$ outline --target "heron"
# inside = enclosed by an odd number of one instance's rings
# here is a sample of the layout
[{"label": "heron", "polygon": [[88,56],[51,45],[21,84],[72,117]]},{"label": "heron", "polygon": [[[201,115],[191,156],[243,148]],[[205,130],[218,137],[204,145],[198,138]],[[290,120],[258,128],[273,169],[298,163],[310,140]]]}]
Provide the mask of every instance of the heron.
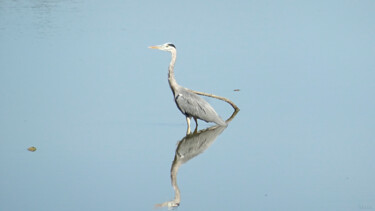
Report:
[{"label": "heron", "polygon": [[179,110],[185,115],[187,124],[187,134],[191,133],[190,132],[190,122],[192,117],[196,124],[196,129],[197,131],[198,124],[197,119],[204,120],[202,121],[215,123],[221,126],[226,126],[227,124],[217,113],[211,105],[206,101],[190,90],[178,84],[175,78],[174,73],[174,68],[176,60],[177,51],[175,45],[171,43],[166,43],[161,45],[151,46],[148,48],[156,49],[164,51],[169,51],[171,54],[171,59],[168,70],[168,81],[174,97],[174,100]]}]

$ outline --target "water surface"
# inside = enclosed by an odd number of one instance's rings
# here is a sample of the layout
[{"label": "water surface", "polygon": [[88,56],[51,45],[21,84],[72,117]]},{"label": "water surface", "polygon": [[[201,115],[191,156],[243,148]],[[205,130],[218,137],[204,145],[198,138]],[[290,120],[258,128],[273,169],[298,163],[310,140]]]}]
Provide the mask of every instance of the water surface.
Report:
[{"label": "water surface", "polygon": [[[178,1],[154,2],[55,0],[36,0],[32,1],[0,1],[0,188],[0,210],[152,210],[154,205],[176,200],[176,183],[179,190],[179,210],[360,210],[375,209],[374,157],[375,143],[375,103],[374,68],[375,41],[374,14],[375,5],[373,1],[323,1],[310,3],[282,2],[182,2]],[[191,89],[228,97],[242,109],[227,127],[212,135],[211,125],[200,121],[198,135],[185,137],[186,126],[185,119],[176,108],[167,81],[167,68],[170,57],[169,53],[149,50],[148,46],[172,41],[177,47],[176,79],[180,84]],[[226,103],[213,99],[207,99],[224,119],[231,117],[233,109]],[[37,150],[28,150],[33,145]]]}]

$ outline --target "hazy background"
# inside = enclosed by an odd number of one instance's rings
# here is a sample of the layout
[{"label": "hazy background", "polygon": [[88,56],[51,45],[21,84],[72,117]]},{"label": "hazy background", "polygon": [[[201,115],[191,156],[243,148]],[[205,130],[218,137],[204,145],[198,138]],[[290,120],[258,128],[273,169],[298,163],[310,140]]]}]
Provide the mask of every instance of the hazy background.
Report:
[{"label": "hazy background", "polygon": [[[152,210],[154,205],[174,198],[170,183],[169,172],[177,142],[184,137],[186,129],[185,119],[175,106],[167,81],[167,68],[170,58],[170,53],[148,49],[150,45],[173,42],[177,48],[176,78],[180,84],[195,90],[212,93],[229,98],[239,106],[241,111],[228,127],[206,151],[182,166],[178,174],[178,181],[181,191],[181,204],[178,210],[362,210],[375,209],[375,82],[375,0],[350,1],[164,1],[0,0],[0,210],[14,211],[21,210],[43,211],[56,210]],[[208,100],[223,118],[229,117],[233,109],[227,104],[213,99]],[[34,153],[26,150],[31,146],[38,148]],[[200,122],[199,129],[212,125]]]}]

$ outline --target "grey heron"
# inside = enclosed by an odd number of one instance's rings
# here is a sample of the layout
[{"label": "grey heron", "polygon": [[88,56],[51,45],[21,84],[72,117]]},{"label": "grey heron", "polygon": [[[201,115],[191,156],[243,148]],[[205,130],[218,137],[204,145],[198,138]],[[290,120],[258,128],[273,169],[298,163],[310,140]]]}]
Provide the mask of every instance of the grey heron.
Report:
[{"label": "grey heron", "polygon": [[190,133],[190,121],[193,117],[196,123],[196,129],[198,126],[197,118],[207,122],[213,122],[221,126],[226,126],[227,124],[216,112],[212,106],[206,101],[190,90],[186,88],[179,85],[176,81],[174,74],[174,67],[176,59],[176,54],[177,54],[175,45],[171,43],[165,43],[165,44],[154,46],[150,46],[149,48],[172,52],[171,53],[171,59],[170,64],[168,70],[168,79],[170,87],[173,93],[175,102],[179,110],[186,116],[187,126],[187,133]]}]

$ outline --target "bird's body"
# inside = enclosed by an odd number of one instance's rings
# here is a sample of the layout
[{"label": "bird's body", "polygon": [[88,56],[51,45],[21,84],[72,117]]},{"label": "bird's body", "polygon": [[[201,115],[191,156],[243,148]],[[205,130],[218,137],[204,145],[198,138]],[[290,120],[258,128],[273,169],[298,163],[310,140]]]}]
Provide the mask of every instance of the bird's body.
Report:
[{"label": "bird's body", "polygon": [[202,98],[200,97],[196,94],[185,88],[180,86],[175,92],[174,97],[177,106],[182,113],[187,117],[191,118],[191,117],[203,120],[207,122],[213,122],[217,124],[223,126],[227,124],[219,117],[219,116],[210,104]]},{"label": "bird's body", "polygon": [[200,119],[207,122],[213,122],[219,125],[223,126],[228,125],[220,117],[209,103],[190,90],[177,84],[174,75],[174,67],[176,59],[176,49],[174,45],[170,43],[167,43],[162,45],[149,47],[152,48],[171,52],[172,58],[168,70],[168,79],[170,87],[173,93],[175,102],[178,108],[186,117],[188,128],[187,133],[190,133],[190,119],[193,117],[198,126],[197,119]]}]

